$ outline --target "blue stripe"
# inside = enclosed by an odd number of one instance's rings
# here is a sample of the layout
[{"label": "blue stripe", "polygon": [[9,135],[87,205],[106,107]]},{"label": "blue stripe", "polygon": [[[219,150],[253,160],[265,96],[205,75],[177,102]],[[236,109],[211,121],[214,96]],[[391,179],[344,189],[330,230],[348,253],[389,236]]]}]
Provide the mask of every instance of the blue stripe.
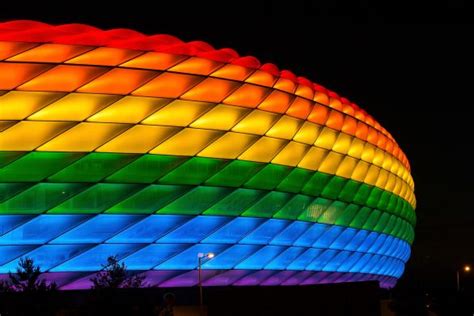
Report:
[{"label": "blue stripe", "polygon": [[59,272],[76,271],[95,271],[100,269],[108,256],[115,255],[124,261],[131,270],[189,270],[197,268],[197,255],[201,252],[214,252],[216,256],[202,265],[204,269],[224,270],[229,269],[258,270],[301,270],[339,272],[358,272],[399,277],[410,254],[409,243],[389,235],[346,227],[309,222],[247,217],[206,216],[161,215],[128,215],[102,214],[93,216],[83,215],[50,215],[46,214],[24,219],[14,215],[3,215],[2,220],[7,228],[0,237],[0,273],[6,273],[15,269],[20,257],[31,257],[40,265],[43,271]]}]

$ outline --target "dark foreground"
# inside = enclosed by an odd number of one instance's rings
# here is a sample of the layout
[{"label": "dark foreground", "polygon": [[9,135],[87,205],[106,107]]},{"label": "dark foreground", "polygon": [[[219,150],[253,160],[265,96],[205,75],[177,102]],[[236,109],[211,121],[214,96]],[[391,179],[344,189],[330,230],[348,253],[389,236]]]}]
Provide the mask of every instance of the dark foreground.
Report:
[{"label": "dark foreground", "polygon": [[[205,303],[208,307],[208,315],[260,315],[293,315],[297,316],[310,315],[362,315],[367,316],[380,315],[380,291],[377,283],[373,282],[354,283],[310,286],[284,287],[212,287],[204,289],[204,297]],[[166,293],[173,292],[175,299],[175,305],[179,307],[198,306],[198,288],[177,288],[173,289],[149,288],[145,289],[108,290],[100,292],[94,291],[60,291],[49,293],[3,293],[0,297],[0,311],[1,315],[134,315],[160,315],[160,309],[164,307],[163,297]],[[177,308],[174,316],[180,316],[186,308]],[[194,309],[194,315],[198,315],[198,309]]]}]

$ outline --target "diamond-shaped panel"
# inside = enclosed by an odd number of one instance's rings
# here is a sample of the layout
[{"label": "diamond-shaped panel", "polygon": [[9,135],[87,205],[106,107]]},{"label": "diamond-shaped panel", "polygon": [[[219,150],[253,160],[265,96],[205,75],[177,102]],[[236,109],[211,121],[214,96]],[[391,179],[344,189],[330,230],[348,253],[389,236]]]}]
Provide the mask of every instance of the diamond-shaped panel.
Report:
[{"label": "diamond-shaped panel", "polygon": [[[150,284],[164,287],[197,285],[197,253],[213,252],[216,256],[203,264],[203,285],[288,285],[379,280],[381,287],[392,287],[403,272],[414,236],[416,198],[408,160],[391,135],[367,113],[351,102],[306,79],[248,57],[241,58],[234,50],[217,50],[200,42],[186,43],[170,36],[146,37],[136,32],[116,31],[127,35],[126,41],[97,29],[68,27],[66,31],[32,21],[0,23],[0,273],[12,272],[21,257],[32,257],[41,267],[46,279],[57,282],[62,289],[90,288],[90,279],[110,255],[116,255],[134,273],[143,273]],[[41,33],[31,33],[24,30],[41,27]]]}]

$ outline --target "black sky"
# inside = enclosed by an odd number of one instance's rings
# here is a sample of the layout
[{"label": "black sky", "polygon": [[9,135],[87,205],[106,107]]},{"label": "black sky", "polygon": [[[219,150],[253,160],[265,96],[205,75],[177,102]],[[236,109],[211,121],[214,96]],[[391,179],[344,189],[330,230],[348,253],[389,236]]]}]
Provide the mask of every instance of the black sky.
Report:
[{"label": "black sky", "polygon": [[131,28],[147,34],[165,33],[174,35],[184,40],[205,40],[217,48],[228,47],[234,48],[242,55],[254,55],[262,61],[275,63],[282,69],[289,69],[347,97],[365,109],[392,133],[410,160],[418,198],[416,237],[411,258],[400,286],[425,286],[454,287],[456,266],[466,263],[474,263],[473,238],[474,163],[471,152],[474,123],[473,97],[474,47],[473,42],[474,26],[454,23],[470,23],[472,10],[460,0],[433,3],[428,7],[413,7],[413,3],[398,7],[375,8],[370,1],[354,1],[350,7],[342,7],[338,0],[321,4],[313,1],[262,2],[250,4],[243,2],[187,2],[133,1],[129,4],[117,0],[99,9],[94,3],[64,2],[48,5],[42,2],[33,6],[25,4],[17,7],[3,6],[0,10],[0,20],[33,19],[51,23],[84,23],[103,28]]}]

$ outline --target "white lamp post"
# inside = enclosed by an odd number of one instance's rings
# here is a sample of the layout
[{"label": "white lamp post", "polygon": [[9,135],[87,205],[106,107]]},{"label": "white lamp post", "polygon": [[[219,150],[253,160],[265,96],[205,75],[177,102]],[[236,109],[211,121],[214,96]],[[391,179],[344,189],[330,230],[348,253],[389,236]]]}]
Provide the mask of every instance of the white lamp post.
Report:
[{"label": "white lamp post", "polygon": [[204,316],[203,309],[203,298],[202,281],[202,277],[201,273],[202,267],[203,262],[204,262],[211,259],[215,256],[215,254],[211,252],[212,253],[198,253],[198,279],[199,295],[200,315],[200,316]]}]

